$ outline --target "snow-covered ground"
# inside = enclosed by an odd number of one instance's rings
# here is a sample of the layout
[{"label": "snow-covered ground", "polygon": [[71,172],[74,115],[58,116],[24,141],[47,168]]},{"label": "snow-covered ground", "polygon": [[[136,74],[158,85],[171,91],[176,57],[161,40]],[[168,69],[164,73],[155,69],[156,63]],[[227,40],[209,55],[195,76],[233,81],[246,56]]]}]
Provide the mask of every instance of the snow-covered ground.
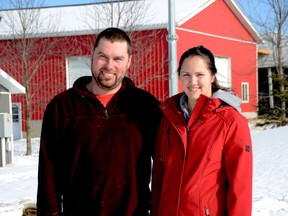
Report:
[{"label": "snow-covered ground", "polygon": [[39,142],[40,138],[36,138],[32,140],[32,156],[26,156],[26,140],[24,139],[14,141],[13,145],[14,151],[14,157],[12,165],[8,165],[4,167],[0,167],[0,216],[18,216],[22,215],[22,209],[24,205],[31,203],[35,203],[36,198],[37,186],[38,158]]},{"label": "snow-covered ground", "polygon": [[[252,216],[288,216],[288,126],[272,129],[265,130],[256,128],[251,124],[251,132],[253,144],[254,162],[253,212]],[[13,164],[0,168],[0,216],[20,216],[24,205],[35,203],[36,198],[37,184],[38,155],[39,143],[39,138],[35,138],[32,145],[33,149],[33,156],[25,156],[26,148],[25,139],[14,141],[14,159]]]}]

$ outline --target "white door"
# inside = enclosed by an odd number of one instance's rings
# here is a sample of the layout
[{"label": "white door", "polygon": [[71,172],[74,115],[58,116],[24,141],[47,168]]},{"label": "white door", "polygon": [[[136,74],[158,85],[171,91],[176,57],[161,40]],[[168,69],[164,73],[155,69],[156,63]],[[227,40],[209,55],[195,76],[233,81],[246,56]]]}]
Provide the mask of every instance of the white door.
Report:
[{"label": "white door", "polygon": [[21,103],[13,103],[12,106],[12,110],[13,126],[13,139],[16,140],[22,139],[22,120],[21,107]]}]

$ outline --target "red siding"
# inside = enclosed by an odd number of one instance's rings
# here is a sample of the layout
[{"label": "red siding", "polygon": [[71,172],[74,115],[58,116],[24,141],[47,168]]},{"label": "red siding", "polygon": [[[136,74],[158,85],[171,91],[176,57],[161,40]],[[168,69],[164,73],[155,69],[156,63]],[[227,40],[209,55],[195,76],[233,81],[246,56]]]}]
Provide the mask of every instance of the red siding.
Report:
[{"label": "red siding", "polygon": [[[217,56],[229,57],[231,60],[231,74],[232,88],[236,91],[237,95],[241,97],[241,82],[249,82],[249,103],[243,103],[241,106],[243,112],[256,112],[257,104],[257,91],[256,87],[257,81],[256,73],[257,59],[256,52],[257,54],[257,47],[253,40],[247,31],[236,18],[225,4],[223,1],[216,1],[206,9],[179,27],[177,34],[179,38],[177,54],[179,59],[182,53],[189,48],[194,46],[203,45],[209,49]],[[189,32],[189,30],[196,31],[198,32]],[[189,29],[187,31],[181,29]],[[198,33],[200,32],[205,32],[202,34]]]},{"label": "red siding", "polygon": [[[256,45],[252,37],[237,19],[223,1],[217,0],[207,8],[180,26],[177,31],[178,38],[177,45],[177,58],[179,59],[182,53],[188,48],[202,44],[208,48],[217,56],[229,57],[231,60],[232,82],[232,87],[241,97],[241,82],[249,82],[250,103],[242,105],[242,111],[247,112],[256,112],[257,100],[256,81],[256,63],[257,59],[256,50]],[[30,84],[33,95],[32,104],[32,120],[41,120],[46,106],[53,96],[66,89],[66,56],[73,56],[90,55],[95,39],[95,35],[84,35],[78,36],[37,39],[37,52],[41,53],[45,47],[45,41],[50,43],[57,43],[47,54],[43,62],[40,64],[35,76],[31,80]],[[134,80],[137,86],[149,91],[162,101],[167,98],[169,93],[168,70],[168,44],[166,40],[167,33],[167,29],[163,29],[130,33],[134,45],[133,50],[133,61],[128,76]],[[14,58],[19,52],[16,47],[17,42],[12,41],[0,41],[0,43],[13,46],[4,52],[0,50],[0,67],[19,82],[24,85],[24,78],[21,72],[21,61]],[[26,109],[24,95],[13,95],[12,102],[21,102],[23,111],[22,115],[24,120]],[[35,63],[38,55],[34,53],[29,64]],[[192,32],[182,30],[181,28],[191,30]],[[23,129],[25,132],[25,122],[23,122]],[[203,34],[195,33],[194,31],[205,33]],[[2,60],[6,58],[6,62]]]},{"label": "red siding", "polygon": [[168,85],[168,45],[166,40],[167,30],[155,30],[153,31],[147,31],[139,32],[131,34],[134,46],[133,58],[132,66],[129,71],[128,76],[134,80],[135,84],[139,87],[144,89],[152,93],[156,97],[160,100],[164,100],[169,96]]},{"label": "red siding", "polygon": [[[45,59],[39,64],[39,68],[31,78],[30,84],[31,94],[31,120],[41,120],[47,103],[57,94],[66,89],[66,56],[75,56],[90,55],[95,39],[95,35],[85,35],[81,36],[62,37],[47,39],[55,43],[49,54],[45,55]],[[168,97],[168,80],[167,45],[166,38],[167,30],[152,30],[154,31],[132,32],[131,35],[134,46],[133,49],[133,63],[127,75],[132,78],[137,86],[149,91],[162,101]],[[10,49],[8,54],[4,52],[0,53],[0,58],[6,60],[0,62],[0,67],[24,86],[24,77],[21,66],[21,57],[17,58],[7,58],[7,56],[13,56],[15,52],[19,52],[16,45],[20,42],[14,41],[14,49]],[[24,95],[12,95],[12,102],[21,102],[22,106],[23,125],[23,131],[26,130],[25,126],[26,104]],[[37,58],[37,55],[31,55],[30,66],[34,65]],[[40,45],[42,40],[48,40],[44,38],[34,44]],[[10,41],[0,41],[2,43],[10,44]],[[43,49],[47,48],[43,44]],[[32,69],[29,74],[33,73]]]},{"label": "red siding", "polygon": [[252,37],[225,3],[225,2],[221,0],[217,0],[207,8],[196,15],[180,27],[188,28],[193,30],[221,36],[229,37],[241,40],[245,40],[247,41],[254,42],[254,39]]}]

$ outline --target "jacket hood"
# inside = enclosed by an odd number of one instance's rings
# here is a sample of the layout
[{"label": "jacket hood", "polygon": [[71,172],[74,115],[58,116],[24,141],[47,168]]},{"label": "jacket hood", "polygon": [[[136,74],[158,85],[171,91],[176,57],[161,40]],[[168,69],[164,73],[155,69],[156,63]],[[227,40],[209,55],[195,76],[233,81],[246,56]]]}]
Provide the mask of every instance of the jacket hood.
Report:
[{"label": "jacket hood", "polygon": [[233,107],[239,112],[241,112],[241,110],[240,106],[242,102],[242,100],[234,94],[232,93],[221,90],[217,90],[219,91],[214,92],[212,96],[212,98],[216,98],[220,99],[224,102]]},{"label": "jacket hood", "polygon": [[[218,108],[222,107],[223,102],[229,106],[235,109],[239,112],[242,111],[240,107],[242,100],[233,94],[229,92],[223,90],[219,90],[214,92],[211,98],[207,97],[208,96],[200,95],[200,96],[195,107],[193,111],[194,117],[197,112],[196,116],[201,113],[201,120],[204,121],[210,116],[212,112]],[[181,103],[181,99],[186,93],[182,92],[171,97],[161,103],[160,107],[163,112],[168,119],[172,122],[177,122],[177,119],[181,119],[181,115],[183,118],[183,120],[189,121],[190,117],[190,113],[185,113],[185,109],[182,108],[186,106]],[[203,106],[207,107],[202,111]]]},{"label": "jacket hood", "polygon": [[[234,94],[233,93],[222,90],[217,90],[219,91],[214,92],[211,98],[216,99],[218,99],[224,102],[230,106],[234,108],[239,112],[241,112],[241,110],[240,105],[242,104],[242,100]],[[167,102],[173,106],[171,107],[181,107],[180,103],[180,99],[185,93],[183,92],[178,94],[177,94],[166,100],[166,102]],[[213,100],[215,104],[214,103],[214,108],[215,108],[220,105],[218,101],[217,104],[215,100]],[[200,98],[202,97],[207,98],[206,96],[202,95],[201,94]],[[165,103],[164,101],[163,105]]]}]

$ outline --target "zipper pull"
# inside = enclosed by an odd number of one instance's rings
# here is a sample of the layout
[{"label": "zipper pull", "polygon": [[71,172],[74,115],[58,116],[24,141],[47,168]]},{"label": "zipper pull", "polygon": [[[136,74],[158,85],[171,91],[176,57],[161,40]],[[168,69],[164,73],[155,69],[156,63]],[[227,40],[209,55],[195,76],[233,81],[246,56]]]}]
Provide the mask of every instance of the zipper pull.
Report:
[{"label": "zipper pull", "polygon": [[210,215],[209,210],[209,208],[207,207],[205,207],[205,215],[208,216]]},{"label": "zipper pull", "polygon": [[189,127],[188,129],[187,127],[187,136],[189,137],[190,136],[190,132],[191,132]]},{"label": "zipper pull", "polygon": [[108,110],[106,108],[104,111],[104,115],[105,119],[109,119]]}]

